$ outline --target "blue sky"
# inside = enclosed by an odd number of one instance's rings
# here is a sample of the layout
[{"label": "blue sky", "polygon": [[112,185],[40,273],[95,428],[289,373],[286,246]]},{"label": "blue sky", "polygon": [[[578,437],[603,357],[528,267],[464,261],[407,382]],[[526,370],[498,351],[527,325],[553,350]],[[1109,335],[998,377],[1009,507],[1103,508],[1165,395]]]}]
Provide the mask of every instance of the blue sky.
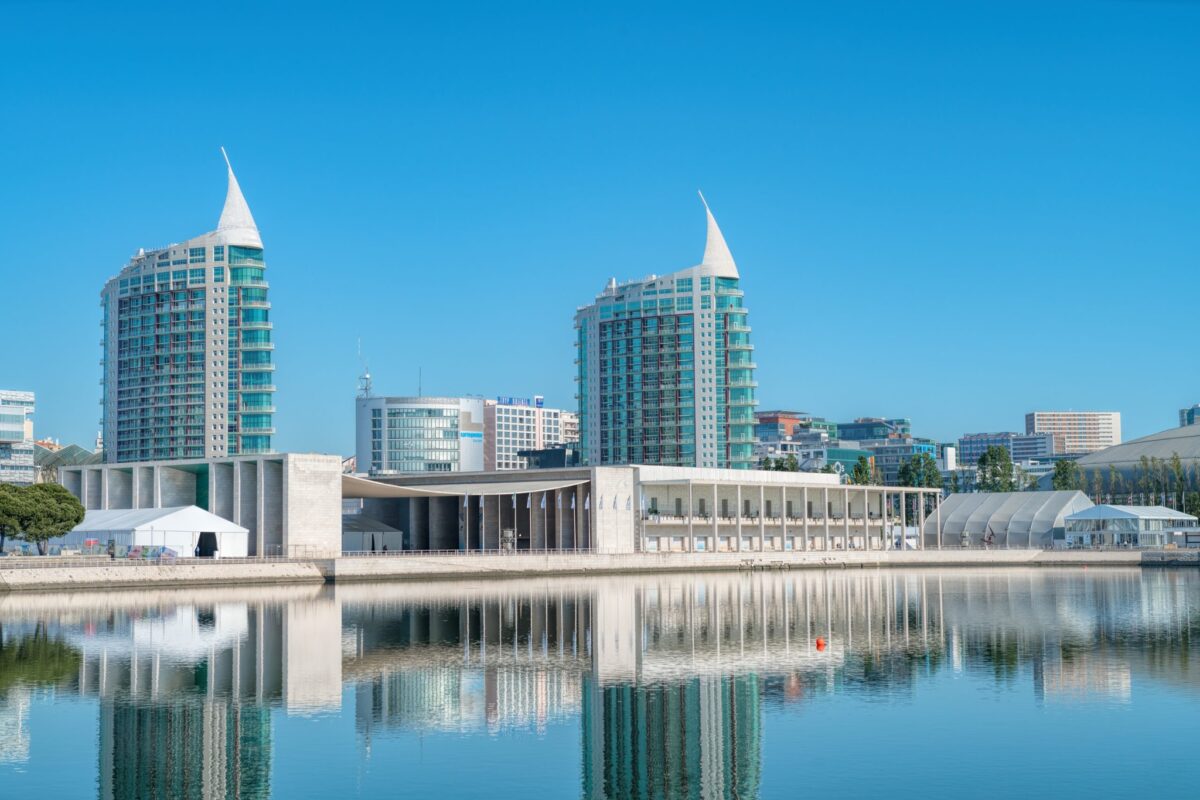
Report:
[{"label": "blue sky", "polygon": [[2,1],[0,5],[0,144],[6,158],[0,189],[4,339],[0,385],[38,391],[38,434],[89,443],[99,419],[99,289],[136,249],[185,239],[215,228],[226,186],[218,146],[226,145],[266,242],[276,332],[278,449],[350,452],[359,337],[381,393],[414,393],[420,368],[426,393],[545,395],[549,404],[572,406],[572,317],[607,281],[668,272],[699,261],[705,224],[696,189],[704,189],[741,269],[756,349],[761,407],[795,407],[836,419],[870,415],[911,416],[916,433],[949,440],[966,431],[1019,429],[1033,407],[1120,410],[1127,438],[1172,426],[1179,407],[1200,400],[1194,356],[1200,157],[1200,4],[1185,2],[822,2],[771,6],[521,3],[499,4],[106,4]]}]

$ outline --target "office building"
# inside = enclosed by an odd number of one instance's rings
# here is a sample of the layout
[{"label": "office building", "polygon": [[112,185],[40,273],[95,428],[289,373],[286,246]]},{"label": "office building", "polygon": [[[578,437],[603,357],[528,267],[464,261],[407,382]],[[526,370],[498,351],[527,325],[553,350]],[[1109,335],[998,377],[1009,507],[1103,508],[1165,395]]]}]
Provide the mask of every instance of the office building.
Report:
[{"label": "office building", "polygon": [[904,418],[891,419],[877,418],[858,418],[851,422],[836,424],[838,438],[859,441],[878,440],[889,438],[906,437],[911,435],[911,420]]},{"label": "office building", "polygon": [[106,462],[210,458],[272,452],[274,389],[270,312],[262,240],[227,158],[228,191],[216,231],[157,250],[139,250],[124,269],[106,283],[100,297],[103,311],[102,366],[102,424]]},{"label": "office building", "polygon": [[1182,427],[1196,424],[1200,417],[1200,404],[1196,404],[1188,408],[1179,410],[1179,425]]},{"label": "office building", "polygon": [[1034,411],[1026,414],[1025,434],[1047,433],[1061,436],[1065,455],[1086,454],[1121,443],[1121,421],[1119,412],[1065,411]]},{"label": "office building", "polygon": [[998,433],[975,433],[963,435],[958,441],[959,459],[962,463],[973,466],[977,464],[980,457],[992,446],[1003,447],[1009,451],[1011,459],[1015,462],[1047,459],[1067,453],[1064,435],[1047,432],[1022,435],[1014,432],[1000,432]]},{"label": "office building", "polygon": [[871,452],[874,457],[874,464],[884,484],[891,486],[899,485],[899,477],[901,466],[916,456],[928,455],[936,460],[938,448],[937,444],[927,439],[919,439],[908,436],[898,436],[898,437],[873,441],[858,442],[859,447]]},{"label": "office building", "polygon": [[392,397],[368,396],[356,398],[356,463],[358,470],[373,475],[392,475],[409,473],[479,471],[484,470],[485,401],[481,398],[421,397]]},{"label": "office building", "polygon": [[562,442],[568,444],[576,444],[580,441],[579,419],[578,412],[562,410],[560,414],[560,420],[562,431]]},{"label": "office building", "polygon": [[575,317],[577,376],[581,446],[590,464],[599,466],[630,463],[744,469],[753,467],[755,384],[750,332],[737,267],[713,215],[706,205],[707,239],[701,264],[672,273],[620,284],[613,278],[592,304],[579,308]]},{"label": "office building", "polygon": [[34,458],[33,416],[35,397],[33,392],[0,389],[0,483],[9,483],[19,485],[29,485],[34,483],[36,474]]},{"label": "office building", "polygon": [[543,396],[535,396],[532,400],[512,397],[502,397],[484,402],[484,471],[495,471],[525,469],[529,467],[527,459],[520,455],[521,451],[540,450],[560,445],[567,441],[564,437],[562,411],[558,409],[545,408]]}]

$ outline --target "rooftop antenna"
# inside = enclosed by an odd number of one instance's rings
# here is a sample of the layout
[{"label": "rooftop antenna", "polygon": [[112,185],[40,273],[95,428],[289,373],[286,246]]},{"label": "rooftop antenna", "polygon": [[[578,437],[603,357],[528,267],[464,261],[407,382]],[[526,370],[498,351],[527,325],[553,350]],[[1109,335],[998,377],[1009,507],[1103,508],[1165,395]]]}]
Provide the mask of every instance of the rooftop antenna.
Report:
[{"label": "rooftop antenna", "polygon": [[367,363],[362,354],[361,337],[358,340],[358,357],[363,369],[363,371],[358,380],[358,396],[361,398],[369,398],[372,394],[372,380]]}]

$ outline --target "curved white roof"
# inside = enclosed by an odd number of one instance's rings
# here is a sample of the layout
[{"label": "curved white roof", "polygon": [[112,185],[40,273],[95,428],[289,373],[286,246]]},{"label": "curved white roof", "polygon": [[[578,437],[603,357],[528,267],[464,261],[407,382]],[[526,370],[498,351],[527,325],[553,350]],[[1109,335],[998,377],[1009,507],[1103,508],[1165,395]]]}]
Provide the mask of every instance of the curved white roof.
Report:
[{"label": "curved white roof", "polygon": [[[1066,515],[1092,507],[1091,501],[1080,491],[1042,491],[1036,492],[981,493],[955,493],[948,496],[941,504],[943,546],[959,546],[965,533],[970,544],[979,544],[990,532],[996,545],[1043,547],[1050,546],[1054,529],[1064,527]],[[927,517],[923,533],[936,544],[936,516]]]}]

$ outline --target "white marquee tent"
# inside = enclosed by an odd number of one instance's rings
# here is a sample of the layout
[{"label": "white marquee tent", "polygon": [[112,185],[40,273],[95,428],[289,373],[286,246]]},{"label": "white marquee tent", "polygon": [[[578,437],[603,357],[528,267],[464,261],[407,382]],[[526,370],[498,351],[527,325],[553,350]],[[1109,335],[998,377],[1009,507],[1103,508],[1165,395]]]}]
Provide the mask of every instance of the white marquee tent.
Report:
[{"label": "white marquee tent", "polygon": [[110,541],[117,547],[169,547],[180,557],[192,557],[198,554],[214,557],[247,557],[249,530],[196,506],[182,506],[169,508],[120,510],[87,510],[83,522],[63,537],[50,541],[66,548],[82,548],[91,540],[105,547]]}]

